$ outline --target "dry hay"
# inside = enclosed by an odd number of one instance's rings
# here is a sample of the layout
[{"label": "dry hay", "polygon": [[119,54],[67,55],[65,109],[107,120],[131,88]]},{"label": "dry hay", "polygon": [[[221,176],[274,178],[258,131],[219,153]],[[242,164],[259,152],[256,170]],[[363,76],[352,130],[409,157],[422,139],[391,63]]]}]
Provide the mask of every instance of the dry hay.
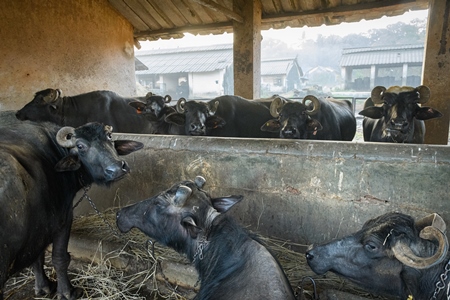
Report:
[{"label": "dry hay", "polygon": [[[84,290],[84,299],[118,299],[122,300],[153,299],[170,299],[183,300],[187,299],[187,291],[166,281],[160,281],[165,278],[157,275],[160,270],[160,262],[165,260],[185,264],[189,263],[186,258],[173,250],[156,243],[152,245],[147,236],[135,229],[126,234],[119,233],[115,224],[115,217],[116,209],[110,209],[100,215],[96,214],[78,217],[74,221],[72,228],[72,234],[80,235],[101,241],[107,241],[117,244],[118,249],[102,257],[101,251],[96,251],[96,260],[89,263],[81,263],[75,268],[71,268],[70,273],[72,284]],[[320,276],[314,274],[307,265],[304,253],[294,250],[303,248],[306,246],[271,238],[258,236],[267,246],[277,258],[282,266],[295,291],[302,294],[307,299],[313,299],[313,283],[308,279],[313,278],[319,292],[329,289],[340,290],[371,299],[387,299],[373,296],[345,280],[331,273]],[[15,291],[21,291],[26,284],[35,281],[31,271],[26,271],[7,281],[5,300],[22,299],[13,297]],[[116,268],[112,262],[114,259],[133,256],[134,265],[126,269]],[[53,268],[46,267],[46,271],[50,278],[56,279]],[[38,299],[54,299],[52,298],[34,298]]]}]

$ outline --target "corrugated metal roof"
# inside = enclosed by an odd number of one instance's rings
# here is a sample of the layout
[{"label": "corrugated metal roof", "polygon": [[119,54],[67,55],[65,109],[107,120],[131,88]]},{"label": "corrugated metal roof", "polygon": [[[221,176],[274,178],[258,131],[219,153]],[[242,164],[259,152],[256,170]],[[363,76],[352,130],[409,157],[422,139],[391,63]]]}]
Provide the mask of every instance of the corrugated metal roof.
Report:
[{"label": "corrugated metal roof", "polygon": [[294,62],[294,58],[286,58],[282,59],[278,59],[266,60],[261,61],[261,75],[286,75],[288,71],[292,68]]},{"label": "corrugated metal roof", "polygon": [[424,58],[424,45],[420,44],[421,45],[405,45],[393,46],[366,48],[351,48],[343,50],[340,65],[341,67],[354,66],[362,66],[394,64],[413,63],[422,63]]},{"label": "corrugated metal roof", "polygon": [[[192,47],[169,49],[163,49],[143,51],[136,52],[135,55],[141,62],[147,66],[148,70],[142,71],[136,71],[136,74],[163,74],[196,72],[209,72],[217,70],[225,69],[228,65],[232,64],[233,58],[232,44],[221,44],[212,46]],[[293,65],[295,58],[285,58],[281,59],[261,60],[261,75],[285,75]]]},{"label": "corrugated metal roof", "polygon": [[171,49],[143,51],[144,52],[136,52],[135,56],[145,64],[149,69],[145,71],[137,71],[136,74],[162,74],[198,72],[209,72],[224,69],[233,62],[233,56],[232,45],[226,44],[227,45],[222,45],[203,47],[195,47]]}]

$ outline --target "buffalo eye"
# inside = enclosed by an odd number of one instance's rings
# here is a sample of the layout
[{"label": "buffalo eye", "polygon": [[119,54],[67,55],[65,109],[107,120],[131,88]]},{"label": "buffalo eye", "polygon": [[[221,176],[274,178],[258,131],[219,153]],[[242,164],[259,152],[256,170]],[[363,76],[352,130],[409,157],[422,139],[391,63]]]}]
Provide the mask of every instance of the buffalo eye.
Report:
[{"label": "buffalo eye", "polygon": [[373,242],[370,241],[368,242],[364,245],[365,250],[371,253],[373,253],[377,251],[378,250],[378,246]]},{"label": "buffalo eye", "polygon": [[107,133],[107,135],[106,136],[108,141],[112,141],[112,134],[111,133]]},{"label": "buffalo eye", "polygon": [[87,146],[82,143],[78,143],[76,146],[79,151],[85,151],[87,147]]}]

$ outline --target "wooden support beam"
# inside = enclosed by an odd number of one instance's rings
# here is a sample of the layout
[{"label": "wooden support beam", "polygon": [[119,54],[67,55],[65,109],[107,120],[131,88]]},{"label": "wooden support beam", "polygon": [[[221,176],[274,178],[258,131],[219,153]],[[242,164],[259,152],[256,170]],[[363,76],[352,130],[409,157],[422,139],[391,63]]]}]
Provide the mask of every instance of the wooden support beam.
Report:
[{"label": "wooden support beam", "polygon": [[209,0],[192,0],[195,2],[201,5],[218,12],[222,13],[226,16],[237,22],[242,23],[244,22],[243,17],[237,13],[224,7],[213,1]]},{"label": "wooden support beam", "polygon": [[449,93],[450,79],[449,75],[450,61],[450,0],[431,0],[429,6],[428,23],[423,74],[423,84],[428,86],[431,91],[431,97],[429,102],[424,105],[434,107],[444,115],[437,119],[433,119],[425,121],[426,127],[425,143],[430,144],[440,144],[447,145],[448,143],[450,112],[450,98]]},{"label": "wooden support beam", "polygon": [[260,97],[261,77],[261,24],[262,8],[260,0],[247,1],[245,0],[233,0],[233,8],[242,12],[241,14],[244,18],[244,23],[233,21],[233,31],[234,35],[233,48],[234,86],[234,94],[249,99],[255,99]]}]

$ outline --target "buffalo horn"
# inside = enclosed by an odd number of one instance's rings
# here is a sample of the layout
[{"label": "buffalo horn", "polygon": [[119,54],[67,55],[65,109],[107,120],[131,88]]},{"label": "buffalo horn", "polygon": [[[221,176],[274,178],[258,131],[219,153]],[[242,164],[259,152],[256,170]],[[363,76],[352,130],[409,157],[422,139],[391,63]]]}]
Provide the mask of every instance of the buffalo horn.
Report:
[{"label": "buffalo horn", "polygon": [[431,93],[429,88],[427,86],[421,85],[416,88],[419,94],[419,98],[418,103],[424,104],[425,103],[429,100],[430,96]]},{"label": "buffalo horn", "polygon": [[209,106],[209,111],[211,116],[215,114],[219,105],[219,101],[214,101],[212,104],[210,101]]},{"label": "buffalo horn", "polygon": [[62,92],[60,89],[52,89],[50,93],[46,96],[43,97],[44,101],[48,103],[54,102],[55,101],[61,96]]},{"label": "buffalo horn", "polygon": [[188,199],[192,192],[192,190],[188,187],[184,185],[180,185],[177,190],[173,201],[175,206],[179,206],[179,207],[183,206],[187,199]]},{"label": "buffalo horn", "polygon": [[313,104],[313,109],[309,111],[307,109],[306,113],[309,115],[313,115],[317,114],[320,110],[321,105],[320,101],[314,96],[312,95],[308,95],[303,98],[303,104],[304,106],[307,100],[308,100],[312,102]]},{"label": "buffalo horn", "polygon": [[59,145],[66,148],[71,148],[75,147],[75,143],[76,139],[75,130],[73,127],[63,127],[57,132],[56,139]]},{"label": "buffalo horn", "polygon": [[170,103],[172,99],[170,95],[166,95],[164,98],[164,102],[166,103]]},{"label": "buffalo horn", "polygon": [[402,242],[398,242],[394,245],[392,249],[395,257],[401,262],[406,265],[413,268],[419,269],[423,269],[431,267],[443,261],[446,257],[448,249],[448,241],[446,235],[439,228],[439,227],[443,228],[441,222],[438,222],[438,226],[427,226],[421,230],[419,235],[421,239],[434,240],[438,241],[439,245],[437,251],[433,256],[429,257],[419,257],[414,254],[409,246]]},{"label": "buffalo horn", "polygon": [[383,104],[382,95],[386,90],[387,89],[383,86],[376,86],[376,88],[375,86],[371,92],[371,98],[373,103],[376,104]]},{"label": "buffalo horn", "polygon": [[270,114],[274,117],[278,117],[282,107],[283,107],[284,103],[284,102],[280,97],[276,97],[272,102],[270,106]]},{"label": "buffalo horn", "polygon": [[113,126],[109,125],[105,125],[104,128],[105,132],[110,133],[114,132],[113,131]]},{"label": "buffalo horn", "polygon": [[200,176],[196,176],[194,181],[196,185],[198,188],[202,188],[206,182],[206,179],[204,177]]},{"label": "buffalo horn", "polygon": [[185,112],[185,108],[184,108],[186,101],[186,99],[185,98],[181,98],[177,101],[176,108],[177,112],[181,114],[183,114]]},{"label": "buffalo horn", "polygon": [[153,96],[154,94],[152,92],[148,92],[145,97],[145,98],[149,98]]}]

